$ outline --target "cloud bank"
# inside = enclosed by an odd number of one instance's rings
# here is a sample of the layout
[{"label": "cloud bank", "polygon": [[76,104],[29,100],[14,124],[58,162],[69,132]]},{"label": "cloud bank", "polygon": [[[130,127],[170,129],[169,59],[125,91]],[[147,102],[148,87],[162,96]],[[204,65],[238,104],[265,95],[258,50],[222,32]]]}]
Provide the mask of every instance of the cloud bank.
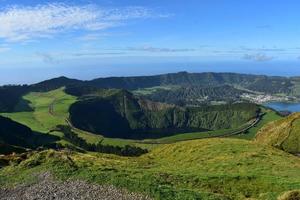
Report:
[{"label": "cloud bank", "polygon": [[140,51],[156,53],[159,52],[165,52],[169,53],[180,52],[188,52],[195,51],[195,49],[183,48],[162,48],[147,46],[143,47],[131,47],[127,48],[127,50],[132,51]]},{"label": "cloud bank", "polygon": [[11,6],[4,9],[0,10],[0,38],[13,42],[20,41],[24,41],[33,39],[53,36],[55,34],[67,31],[83,30],[88,31],[97,31],[106,29],[124,24],[127,20],[155,17],[166,17],[162,15],[154,15],[152,11],[146,8],[142,7],[109,8],[103,8],[91,5],[81,6],[72,6],[64,4],[59,4],[51,4],[22,7],[18,6]]},{"label": "cloud bank", "polygon": [[245,54],[242,58],[246,60],[250,60],[260,62],[269,61],[274,59],[274,57],[270,56],[265,55],[267,54],[260,53],[256,53],[258,54]]}]

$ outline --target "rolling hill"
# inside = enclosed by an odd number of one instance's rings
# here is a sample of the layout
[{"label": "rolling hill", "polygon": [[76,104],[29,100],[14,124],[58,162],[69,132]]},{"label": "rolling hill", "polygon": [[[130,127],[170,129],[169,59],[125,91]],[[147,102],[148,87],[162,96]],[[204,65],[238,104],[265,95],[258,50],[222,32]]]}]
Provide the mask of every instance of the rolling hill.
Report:
[{"label": "rolling hill", "polygon": [[288,191],[300,189],[300,159],[280,150],[249,141],[236,139],[207,139],[184,142],[180,142],[175,144],[163,145],[154,149],[149,153],[137,158],[130,158],[97,153],[82,153],[66,151],[55,151],[51,150],[31,153],[20,164],[0,169],[0,186],[6,186],[19,183],[25,183],[38,181],[36,176],[31,175],[40,173],[51,172],[58,180],[85,180],[99,184],[112,185],[149,195],[154,199],[174,200],[189,199],[222,200],[242,200],[247,199],[266,200],[276,200],[280,196]]},{"label": "rolling hill", "polygon": [[275,77],[259,75],[236,74],[234,73],[196,73],[180,72],[178,73],[174,73],[151,76],[127,77],[118,77],[102,78],[96,79],[86,82],[89,85],[97,87],[108,88],[121,88],[126,89],[133,90],[141,88],[146,88],[158,86],[169,85],[173,85],[186,86],[195,85],[203,87],[208,87],[224,85],[234,85],[239,86],[255,91],[270,93],[287,93],[291,92],[293,85],[292,80],[288,78],[284,77]]},{"label": "rolling hill", "polygon": [[[30,107],[26,101],[22,101],[22,96],[23,96],[31,92],[46,92],[63,87],[71,88],[76,87],[80,87],[100,89],[110,89],[108,88],[124,89],[132,91],[140,89],[145,89],[155,87],[167,87],[172,89],[170,92],[163,91],[163,95],[160,95],[161,90],[158,90],[158,94],[153,94],[152,98],[160,101],[171,102],[171,98],[175,96],[177,100],[181,100],[186,97],[195,100],[203,97],[206,94],[210,94],[212,99],[232,99],[232,94],[236,92],[241,93],[241,89],[256,92],[261,92],[267,94],[288,94],[299,98],[300,94],[298,90],[300,83],[300,77],[293,77],[289,78],[285,77],[278,77],[259,75],[253,75],[229,73],[194,73],[180,72],[178,73],[174,73],[150,76],[124,77],[120,77],[98,78],[93,80],[85,81],[67,78],[68,77],[60,77],[48,80],[38,83],[30,85],[21,85],[17,86],[11,85],[0,87],[0,112],[28,111]],[[184,89],[173,92],[173,89],[175,89],[182,88]],[[174,94],[180,93],[179,97]],[[162,96],[162,99],[158,98]]]},{"label": "rolling hill", "polygon": [[142,94],[140,95],[154,101],[169,103],[179,105],[199,105],[211,102],[212,101],[218,101],[226,103],[241,101],[241,95],[248,92],[234,88],[233,86],[225,85],[219,86],[206,87],[198,86],[182,86],[178,88],[174,89],[159,89],[152,93],[144,95]]},{"label": "rolling hill", "polygon": [[[255,104],[235,104],[215,106],[189,107],[180,107],[168,104],[154,102],[136,97],[131,93],[125,90],[114,91],[111,95],[90,97],[81,100],[70,106],[70,119],[73,125],[77,128],[95,133],[99,133],[109,137],[132,138],[156,138],[178,133],[189,132],[235,128],[245,123],[254,118],[258,115],[259,109]],[[113,125],[118,123],[118,127]]]},{"label": "rolling hill", "polygon": [[[282,119],[273,111],[248,103],[238,103],[223,105],[189,107],[152,101],[135,95],[127,89],[106,88],[102,79],[99,84],[60,77],[30,86],[4,86],[13,101],[6,101],[2,95],[0,102],[5,112],[1,112],[0,123],[0,154],[23,151],[28,148],[33,149],[23,154],[0,155],[0,189],[14,185],[29,184],[38,181],[38,175],[48,173],[60,180],[82,180],[99,184],[110,185],[151,196],[154,199],[175,199],[235,200],[250,199],[263,200],[288,199],[297,193],[300,187],[300,163],[299,158],[289,153],[299,153],[299,144],[298,123],[300,115],[296,114]],[[153,85],[168,87],[167,83],[178,84],[169,90],[170,94],[178,89],[183,99],[207,95],[214,96],[231,96],[241,91],[232,85],[223,85],[224,82],[244,81],[245,86],[248,78],[241,78],[217,75],[205,73],[203,80],[198,80],[199,74],[178,73],[166,75]],[[251,128],[249,138],[253,137],[258,129],[266,123],[272,121],[259,131],[255,141],[227,138],[215,138],[205,139],[201,137],[224,137],[224,133],[236,132],[245,126],[249,126],[249,120],[256,117],[260,108],[265,114],[260,122]],[[280,78],[274,78],[273,86],[289,84]],[[127,82],[127,88],[134,88],[135,80],[115,78]],[[143,78],[139,84],[148,87],[147,77]],[[51,148],[46,150],[35,149],[41,145]],[[208,132],[186,133],[188,131],[204,131]],[[52,145],[61,144],[59,150]],[[249,85],[256,81],[249,79]],[[239,138],[248,137],[245,133]],[[205,86],[207,80],[212,83]],[[277,88],[276,92],[283,90]],[[155,139],[139,140],[147,138]]]},{"label": "rolling hill", "polygon": [[3,117],[0,116],[0,154],[7,153],[15,151],[16,152],[24,151],[26,149],[33,149],[44,145],[49,146],[51,143],[56,141],[57,139],[56,137],[48,135],[44,135],[39,133],[34,132],[28,127],[11,120],[7,118]]},{"label": "rolling hill", "polygon": [[300,152],[300,113],[295,113],[287,117],[277,121],[271,122],[266,125],[261,129],[258,132],[255,139],[258,143],[269,145],[271,145],[275,147],[294,154],[299,154]]}]

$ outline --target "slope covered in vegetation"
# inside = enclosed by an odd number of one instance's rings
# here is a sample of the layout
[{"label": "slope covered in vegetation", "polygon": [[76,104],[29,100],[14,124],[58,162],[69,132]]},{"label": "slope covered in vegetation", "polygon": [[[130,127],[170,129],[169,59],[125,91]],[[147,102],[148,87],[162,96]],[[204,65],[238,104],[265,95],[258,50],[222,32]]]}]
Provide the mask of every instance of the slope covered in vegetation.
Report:
[{"label": "slope covered in vegetation", "polygon": [[7,118],[3,117],[0,116],[0,154],[2,153],[6,154],[14,151],[17,152],[22,150],[20,149],[31,148],[31,149],[44,145],[49,145],[53,142],[55,142],[58,138],[53,136],[47,135],[43,135],[39,133],[34,132],[29,128],[23,125],[13,121]]},{"label": "slope covered in vegetation", "polygon": [[177,73],[173,73],[151,76],[123,77],[117,77],[101,78],[92,80],[87,82],[89,85],[98,87],[109,88],[120,88],[132,90],[140,88],[147,88],[151,87],[169,85],[173,85],[188,86],[195,85],[203,87],[208,87],[224,85],[233,85],[238,86],[249,89],[254,91],[270,93],[290,93],[293,89],[294,83],[291,78],[283,77],[277,77],[258,75],[239,74],[231,73],[194,73],[181,72]]},{"label": "slope covered in vegetation", "polygon": [[241,100],[240,96],[246,91],[235,89],[237,88],[227,85],[222,86],[211,87],[195,86],[183,86],[176,89],[172,89],[168,90],[164,89],[161,89],[153,93],[147,95],[143,95],[151,100],[155,101],[168,103],[180,105],[199,105],[213,101],[221,101],[229,103]]},{"label": "slope covered in vegetation", "polygon": [[[261,92],[269,94],[290,94],[294,96],[300,96],[299,87],[300,82],[298,77],[286,78],[288,77],[274,77],[270,76],[254,75],[227,73],[193,73],[182,72],[178,73],[174,73],[151,76],[123,77],[118,77],[100,78],[88,81],[84,81],[62,77],[55,78],[31,85],[7,86],[0,87],[0,112],[29,111],[30,107],[28,102],[23,100],[22,97],[31,92],[48,92],[63,87],[86,87],[86,92],[91,89],[91,87],[95,89],[112,88],[132,90],[155,87],[162,88],[169,87],[172,91],[182,87],[187,89],[182,90],[175,100],[181,100],[185,97],[195,99],[201,98],[203,95],[208,94],[213,98],[230,99],[237,94],[231,95],[236,92],[239,93],[242,91],[232,88],[228,88],[228,86],[247,89],[257,92]],[[163,95],[166,102],[170,102],[175,95],[171,92],[165,94],[164,90]],[[160,93],[152,97],[155,99],[160,98]],[[219,87],[224,87],[223,92]],[[220,94],[221,91],[224,95]],[[158,92],[162,92],[160,89]],[[186,102],[188,99],[184,99]]]},{"label": "slope covered in vegetation", "polygon": [[[99,133],[109,137],[134,138],[143,138],[160,137],[175,133],[208,130],[225,129],[238,127],[256,117],[258,113],[258,107],[253,104],[236,104],[216,106],[190,107],[179,107],[167,104],[153,102],[146,100],[140,99],[125,90],[120,90],[109,95],[85,98],[73,104],[70,108],[70,118],[73,125],[78,128],[95,133]],[[118,126],[113,125],[118,123]]]},{"label": "slope covered in vegetation", "polygon": [[242,200],[246,199],[267,200],[275,200],[286,191],[300,189],[300,159],[277,149],[244,140],[234,139],[205,139],[166,145],[154,149],[148,154],[135,158],[129,158],[97,153],[90,153],[86,154],[66,151],[47,151],[30,153],[19,165],[5,167],[0,170],[0,185],[3,187],[22,182],[34,182],[32,174],[50,172],[60,179],[81,179],[101,184],[108,184],[147,194],[156,199],[172,200],[178,199]]},{"label": "slope covered in vegetation", "polygon": [[296,154],[300,153],[300,113],[295,113],[293,114],[280,120],[275,121],[271,122],[266,125],[261,129],[259,131],[256,136],[255,140],[260,143],[274,146],[285,151]]}]

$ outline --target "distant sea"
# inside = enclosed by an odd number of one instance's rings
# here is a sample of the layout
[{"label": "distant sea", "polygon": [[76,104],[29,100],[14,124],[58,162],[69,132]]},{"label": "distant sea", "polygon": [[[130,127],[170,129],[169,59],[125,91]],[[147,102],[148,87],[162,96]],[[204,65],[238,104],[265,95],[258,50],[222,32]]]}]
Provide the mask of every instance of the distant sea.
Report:
[{"label": "distant sea", "polygon": [[285,111],[296,112],[300,112],[300,102],[298,103],[293,103],[277,102],[272,102],[268,103],[264,104],[264,105],[272,108],[278,111]]},{"label": "distant sea", "polygon": [[131,76],[150,75],[166,73],[172,73],[181,71],[194,72],[229,72],[253,74],[273,75],[280,76],[300,76],[300,61],[288,62],[281,61],[275,62],[276,61],[260,62],[248,61],[232,62],[228,61],[224,62],[219,61],[201,62],[192,61],[187,59],[185,62],[181,61],[176,61],[160,62],[156,60],[154,61],[148,58],[148,60],[136,62],[128,60],[123,63],[121,61],[107,62],[103,63],[99,61],[99,64],[95,61],[91,63],[87,62],[58,63],[59,64],[52,65],[24,66],[0,66],[0,85],[9,84],[29,84],[60,76],[65,76],[85,80],[102,77],[115,76]]}]

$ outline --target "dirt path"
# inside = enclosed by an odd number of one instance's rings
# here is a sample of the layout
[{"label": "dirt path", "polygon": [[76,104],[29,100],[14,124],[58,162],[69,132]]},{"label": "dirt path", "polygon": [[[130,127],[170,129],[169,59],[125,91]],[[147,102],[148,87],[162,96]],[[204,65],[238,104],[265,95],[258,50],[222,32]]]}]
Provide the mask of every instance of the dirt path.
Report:
[{"label": "dirt path", "polygon": [[54,105],[57,100],[58,99],[54,99],[51,103],[50,105],[49,103],[49,109],[48,110],[50,111],[48,111],[50,115],[55,116],[54,109]]},{"label": "dirt path", "polygon": [[144,196],[140,194],[128,192],[128,191],[111,186],[104,186],[93,184],[88,183],[84,181],[75,180],[70,180],[62,182],[54,180],[48,172],[43,174],[39,175],[38,182],[30,185],[25,186],[23,185],[12,188],[0,189],[0,200],[44,200],[48,199],[65,200],[150,200],[151,198]]}]

